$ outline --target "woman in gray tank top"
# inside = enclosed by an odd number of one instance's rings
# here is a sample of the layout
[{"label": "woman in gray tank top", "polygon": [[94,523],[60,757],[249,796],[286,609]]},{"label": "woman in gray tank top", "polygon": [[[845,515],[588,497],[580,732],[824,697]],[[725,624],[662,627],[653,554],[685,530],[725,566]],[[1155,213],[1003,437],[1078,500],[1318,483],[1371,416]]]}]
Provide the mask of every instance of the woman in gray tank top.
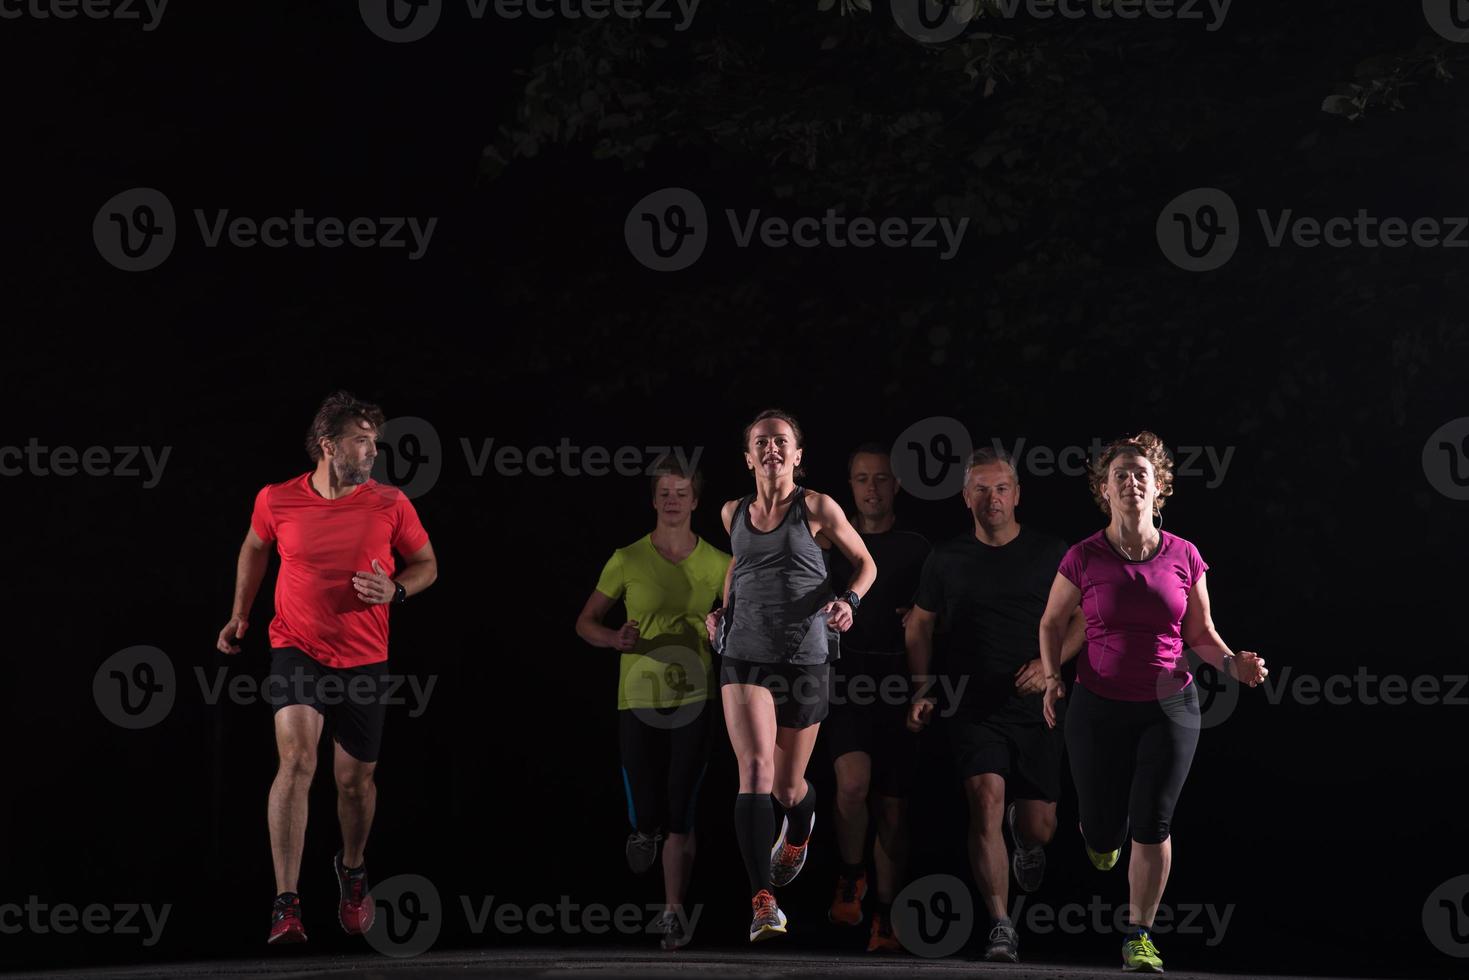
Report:
[{"label": "woman in gray tank top", "polygon": [[[839,505],[828,496],[796,485],[804,445],[798,423],[786,413],[772,410],[761,413],[744,431],[745,460],[756,479],[756,493],[725,503],[721,516],[730,534],[734,558],[726,576],[723,607],[710,614],[707,628],[721,657],[721,694],[729,736],[739,767],[740,788],[735,810],[735,826],[750,883],[754,915],[750,932],[751,942],[785,933],[787,921],[770,889],[793,881],[806,861],[816,796],[804,773],[829,702],[829,663],[839,656],[837,634],[851,627],[853,611],[876,578],[875,563]],[[834,545],[846,556],[854,571],[841,596],[835,596],[827,576],[826,550]],[[777,837],[773,803],[786,812]]]}]

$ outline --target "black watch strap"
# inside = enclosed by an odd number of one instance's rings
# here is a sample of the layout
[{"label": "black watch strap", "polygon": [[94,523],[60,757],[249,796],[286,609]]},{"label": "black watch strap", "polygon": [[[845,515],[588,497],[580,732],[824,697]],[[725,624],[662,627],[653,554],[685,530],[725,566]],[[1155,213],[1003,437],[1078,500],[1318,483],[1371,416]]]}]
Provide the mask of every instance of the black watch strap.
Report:
[{"label": "black watch strap", "polygon": [[395,581],[395,595],[393,600],[394,604],[403,604],[406,600],[406,588],[400,583]]},{"label": "black watch strap", "polygon": [[854,590],[849,589],[842,594],[839,599],[848,603],[854,613],[860,607],[861,599]]}]

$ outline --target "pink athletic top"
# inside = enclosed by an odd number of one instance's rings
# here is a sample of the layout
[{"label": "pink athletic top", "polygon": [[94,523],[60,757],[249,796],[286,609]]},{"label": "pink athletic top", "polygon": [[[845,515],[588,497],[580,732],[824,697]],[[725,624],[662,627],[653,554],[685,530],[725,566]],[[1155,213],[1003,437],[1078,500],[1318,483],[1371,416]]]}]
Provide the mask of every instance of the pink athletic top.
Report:
[{"label": "pink athletic top", "polygon": [[1181,628],[1189,592],[1209,567],[1191,542],[1163,530],[1159,549],[1147,559],[1134,562],[1122,556],[1107,540],[1102,530],[1070,547],[1060,564],[1058,572],[1080,589],[1086,624],[1086,646],[1077,668],[1077,681],[1092,693],[1111,699],[1129,701],[1158,700],[1179,692],[1193,680],[1183,655]]}]

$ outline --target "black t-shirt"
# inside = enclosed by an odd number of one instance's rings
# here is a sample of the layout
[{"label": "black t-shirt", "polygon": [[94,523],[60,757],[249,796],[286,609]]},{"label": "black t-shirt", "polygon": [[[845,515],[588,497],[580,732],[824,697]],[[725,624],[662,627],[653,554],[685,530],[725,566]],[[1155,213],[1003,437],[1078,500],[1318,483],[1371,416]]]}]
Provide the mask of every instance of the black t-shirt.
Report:
[{"label": "black t-shirt", "polygon": [[1014,675],[1022,666],[1039,656],[1039,625],[1060,563],[1068,548],[1060,538],[1022,526],[1014,540],[997,548],[982,543],[970,531],[936,547],[924,566],[914,604],[938,615],[935,633],[935,671],[949,677],[951,685],[968,678],[960,699],[963,707],[1020,718],[1040,718],[1041,695],[1015,696]]},{"label": "black t-shirt", "polygon": [[[872,534],[862,533],[862,538],[877,567],[877,580],[862,598],[852,626],[841,638],[842,648],[858,652],[882,654],[901,654],[905,652],[904,632],[898,608],[911,606],[922,568],[931,551],[928,541],[919,534],[894,527],[886,532]],[[849,588],[853,569],[838,548],[832,547],[829,552],[830,583],[834,592],[839,596]]]}]

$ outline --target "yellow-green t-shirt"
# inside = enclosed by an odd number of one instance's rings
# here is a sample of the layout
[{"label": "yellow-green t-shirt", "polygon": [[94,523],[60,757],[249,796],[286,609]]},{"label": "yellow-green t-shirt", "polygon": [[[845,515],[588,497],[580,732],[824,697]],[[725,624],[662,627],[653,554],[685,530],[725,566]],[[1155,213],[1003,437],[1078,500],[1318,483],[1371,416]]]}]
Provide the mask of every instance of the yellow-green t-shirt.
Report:
[{"label": "yellow-green t-shirt", "polygon": [[731,556],[700,538],[689,556],[675,564],[657,552],[650,535],[616,551],[606,563],[595,589],[608,598],[624,600],[629,618],[639,623],[639,640],[634,649],[621,654],[618,709],[671,707],[703,701],[713,695],[712,661],[705,624],[706,615],[722,591]]}]

